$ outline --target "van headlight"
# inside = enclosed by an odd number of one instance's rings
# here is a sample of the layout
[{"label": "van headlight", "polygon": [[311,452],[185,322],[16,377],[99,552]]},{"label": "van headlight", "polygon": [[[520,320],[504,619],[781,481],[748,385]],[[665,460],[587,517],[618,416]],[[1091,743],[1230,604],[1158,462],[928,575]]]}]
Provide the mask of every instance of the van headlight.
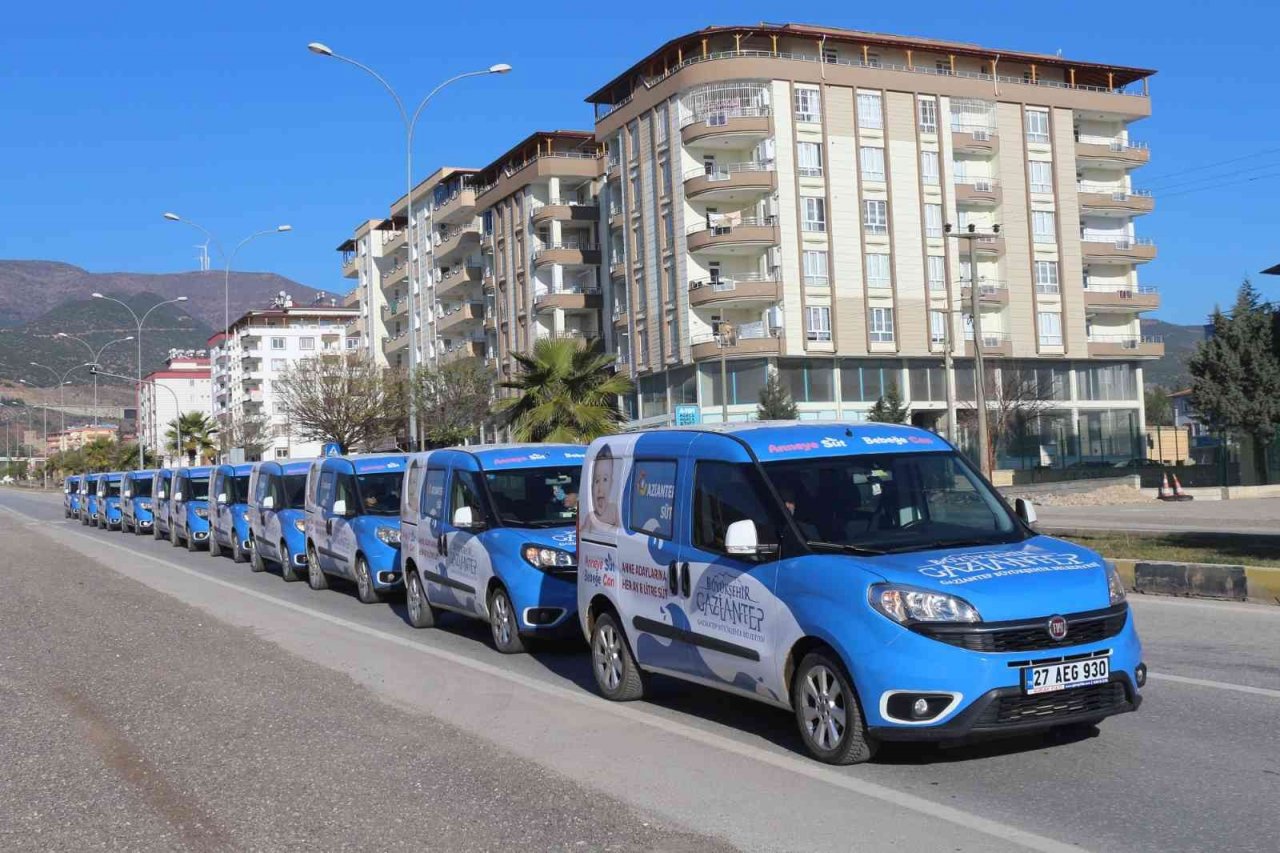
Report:
[{"label": "van headlight", "polygon": [[247,523],[249,520],[249,513],[247,509],[242,509],[240,512],[241,520]]},{"label": "van headlight", "polygon": [[296,530],[300,533],[305,533],[305,519],[296,519],[293,523]]},{"label": "van headlight", "polygon": [[400,532],[398,528],[386,527],[377,527],[375,534],[379,541],[391,546],[400,546]]},{"label": "van headlight", "polygon": [[531,565],[541,570],[572,568],[576,566],[576,560],[574,555],[560,549],[550,548],[534,544],[525,544],[521,550],[522,557]]},{"label": "van headlight", "polygon": [[1123,602],[1127,599],[1127,594],[1123,583],[1115,567],[1111,562],[1107,562],[1106,566],[1110,603],[1112,606]]},{"label": "van headlight", "polygon": [[209,515],[208,507],[198,506],[193,508],[193,511],[196,517],[203,519],[207,519]]},{"label": "van headlight", "polygon": [[891,584],[877,584],[870,587],[868,593],[869,602],[874,609],[899,624],[914,622],[941,622],[974,623],[983,621],[976,609],[963,599],[947,594],[906,586]]},{"label": "van headlight", "polygon": [[139,502],[139,509],[146,511],[150,511],[152,508],[152,502],[147,500],[143,500]]}]

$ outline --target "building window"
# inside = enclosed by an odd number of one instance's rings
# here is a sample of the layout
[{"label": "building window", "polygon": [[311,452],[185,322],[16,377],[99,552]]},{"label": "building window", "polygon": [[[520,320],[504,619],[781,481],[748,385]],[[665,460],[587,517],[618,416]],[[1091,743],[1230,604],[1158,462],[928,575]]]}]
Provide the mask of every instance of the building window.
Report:
[{"label": "building window", "polygon": [[629,151],[632,158],[637,158],[639,150],[639,126],[638,121],[634,121],[628,126]]},{"label": "building window", "polygon": [[667,107],[664,103],[657,110],[655,114],[655,140],[658,145],[666,142],[668,134],[667,125],[668,112]]},{"label": "building window", "polygon": [[312,337],[300,337],[298,340],[300,350],[308,351],[315,349],[315,339]]},{"label": "building window", "polygon": [[931,344],[940,345],[945,344],[947,340],[946,312],[939,310],[930,310],[930,340]]},{"label": "building window", "polygon": [[1047,161],[1034,161],[1029,162],[1030,180],[1030,191],[1037,193],[1053,193],[1052,164]]},{"label": "building window", "polygon": [[867,253],[865,259],[867,274],[867,287],[872,288],[892,288],[892,282],[890,270],[890,255],[883,253]]},{"label": "building window", "polygon": [[939,157],[938,152],[932,151],[923,151],[921,154],[921,169],[923,182],[927,185],[937,185],[939,182]]},{"label": "building window", "polygon": [[662,229],[665,241],[664,248],[669,251],[673,249],[674,245],[674,233],[673,218],[670,210],[664,210],[662,214]]},{"label": "building window", "polygon": [[780,381],[790,393],[794,401],[801,403],[811,403],[834,402],[834,372],[830,361],[814,359],[779,359],[777,368]]},{"label": "building window", "polygon": [[865,233],[875,235],[887,235],[888,231],[887,206],[887,200],[864,200],[863,204],[864,210],[863,216]]},{"label": "building window", "polygon": [[1059,270],[1057,261],[1035,261],[1034,266],[1035,283],[1037,292],[1043,294],[1058,294],[1060,290],[1059,281]]},{"label": "building window", "polygon": [[825,199],[820,197],[807,196],[802,198],[803,210],[803,218],[802,227],[805,232],[821,233],[826,232]]},{"label": "building window", "polygon": [[819,177],[823,176],[822,157],[822,152],[820,144],[816,142],[798,142],[797,147],[797,174],[802,177]]},{"label": "building window", "polygon": [[940,238],[944,236],[942,205],[929,203],[924,205],[924,213],[926,237],[935,238]]},{"label": "building window", "polygon": [[863,129],[883,129],[882,99],[880,93],[870,93],[858,92],[857,99],[858,125]]},{"label": "building window", "polygon": [[1056,243],[1056,235],[1054,215],[1053,211],[1032,211],[1033,223],[1033,238],[1035,243]]},{"label": "building window", "polygon": [[274,449],[274,455],[276,459],[288,459],[290,455],[290,450],[286,447],[278,447]]},{"label": "building window", "polygon": [[1040,346],[1061,346],[1063,342],[1061,320],[1061,315],[1056,312],[1038,312],[1038,329]]},{"label": "building window", "polygon": [[660,163],[661,185],[661,194],[665,196],[671,194],[671,166],[669,160],[664,159]]},{"label": "building window", "polygon": [[863,181],[885,182],[885,168],[884,149],[879,147],[861,147],[860,152],[860,161]]},{"label": "building window", "polygon": [[1039,143],[1049,143],[1049,115],[1046,110],[1028,109],[1025,114],[1026,138],[1028,142]]},{"label": "building window", "polygon": [[271,337],[271,350],[284,350],[286,347],[286,339],[282,337]]},{"label": "building window", "polygon": [[830,308],[826,306],[807,306],[805,310],[806,318],[806,339],[810,341],[820,341],[827,342],[832,341],[830,321]]},{"label": "building window", "polygon": [[935,99],[930,97],[923,97],[918,99],[918,121],[920,133],[937,133],[937,103]]},{"label": "building window", "polygon": [[287,369],[287,359],[271,359],[270,364],[272,371],[282,371]]},{"label": "building window", "polygon": [[820,93],[818,87],[797,85],[794,92],[795,119],[799,122],[806,122],[815,123],[821,121]]},{"label": "building window", "polygon": [[674,266],[672,261],[668,260],[665,268],[665,272],[667,283],[667,301],[668,307],[675,307],[677,304],[677,291],[676,278]]},{"label": "building window", "polygon": [[876,307],[870,309],[870,341],[881,343],[894,343],[893,308],[886,308]]},{"label": "building window", "polygon": [[828,275],[828,254],[826,250],[805,250],[802,255],[803,265],[803,281],[806,286],[827,287],[829,282]]},{"label": "building window", "polygon": [[942,291],[946,289],[945,270],[945,259],[943,256],[931,255],[927,257],[927,274],[929,289],[932,291]]}]

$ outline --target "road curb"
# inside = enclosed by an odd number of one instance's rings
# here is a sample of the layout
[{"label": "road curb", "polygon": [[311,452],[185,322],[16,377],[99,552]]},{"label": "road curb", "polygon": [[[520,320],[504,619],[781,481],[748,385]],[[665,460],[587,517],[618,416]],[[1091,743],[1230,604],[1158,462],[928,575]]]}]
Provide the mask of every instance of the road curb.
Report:
[{"label": "road curb", "polygon": [[1280,568],[1266,567],[1136,560],[1132,559],[1110,559],[1127,588],[1142,593],[1252,602],[1280,606]]}]

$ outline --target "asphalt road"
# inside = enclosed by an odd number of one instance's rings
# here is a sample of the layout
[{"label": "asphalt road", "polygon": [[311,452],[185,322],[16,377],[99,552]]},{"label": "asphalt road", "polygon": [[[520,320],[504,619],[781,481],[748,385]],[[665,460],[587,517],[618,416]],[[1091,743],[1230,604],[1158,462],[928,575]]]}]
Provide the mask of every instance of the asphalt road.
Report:
[{"label": "asphalt road", "polygon": [[886,747],[873,764],[833,769],[804,758],[789,714],[710,691],[660,679],[652,700],[620,706],[595,697],[584,651],[569,646],[511,658],[493,652],[482,624],[450,617],[437,630],[413,631],[403,620],[403,604],[362,606],[348,589],[315,592],[220,558],[62,521],[60,496],[0,491],[0,756],[0,849],[254,849],[323,848],[715,850],[1273,850],[1280,831],[1280,608],[1140,598],[1133,603],[1152,673],[1141,712],[1106,721],[1092,737],[1039,736],[953,749],[911,745]]},{"label": "asphalt road", "polygon": [[1280,498],[1253,498],[1213,501],[1163,502],[1153,499],[1146,503],[1085,507],[1037,506],[1040,527],[1063,529],[1088,529],[1142,532],[1217,532],[1280,535]]}]

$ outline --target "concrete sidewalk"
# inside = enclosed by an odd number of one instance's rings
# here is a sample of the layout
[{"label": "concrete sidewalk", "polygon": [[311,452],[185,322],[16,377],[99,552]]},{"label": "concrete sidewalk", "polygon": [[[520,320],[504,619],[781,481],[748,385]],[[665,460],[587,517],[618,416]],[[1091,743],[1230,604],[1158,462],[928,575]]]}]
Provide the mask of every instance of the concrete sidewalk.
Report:
[{"label": "concrete sidewalk", "polygon": [[1148,503],[1087,507],[1067,507],[1037,506],[1039,526],[1044,529],[1110,530],[1140,532],[1175,532],[1240,533],[1280,536],[1280,497],[1218,501],[1161,502],[1153,499]]}]

